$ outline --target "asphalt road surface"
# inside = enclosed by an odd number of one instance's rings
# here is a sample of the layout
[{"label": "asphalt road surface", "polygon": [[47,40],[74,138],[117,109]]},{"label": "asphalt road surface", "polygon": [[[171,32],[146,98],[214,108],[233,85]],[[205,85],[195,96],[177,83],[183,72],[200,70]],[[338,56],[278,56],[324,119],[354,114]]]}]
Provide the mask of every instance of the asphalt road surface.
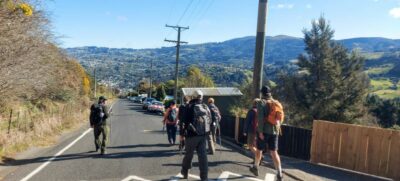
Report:
[{"label": "asphalt road surface", "polygon": [[[166,133],[162,132],[161,116],[148,113],[142,110],[140,104],[133,103],[127,100],[118,100],[113,106],[113,114],[111,118],[112,125],[111,136],[106,155],[100,155],[94,151],[93,134],[92,130],[85,128],[77,135],[69,139],[41,154],[28,159],[17,160],[12,164],[19,167],[6,176],[3,180],[25,180],[40,181],[49,180],[53,181],[58,180],[116,180],[120,181],[137,180],[182,180],[179,174],[183,157],[178,150],[178,145],[169,146]],[[218,180],[274,180],[275,172],[269,168],[261,167],[259,177],[254,177],[249,170],[252,160],[238,153],[234,150],[217,145],[217,152],[213,155],[208,155],[209,165],[209,179]],[[193,167],[190,171],[190,175],[189,180],[198,180],[199,171],[197,157],[195,154],[193,161]],[[284,180],[291,180],[286,175]]]}]

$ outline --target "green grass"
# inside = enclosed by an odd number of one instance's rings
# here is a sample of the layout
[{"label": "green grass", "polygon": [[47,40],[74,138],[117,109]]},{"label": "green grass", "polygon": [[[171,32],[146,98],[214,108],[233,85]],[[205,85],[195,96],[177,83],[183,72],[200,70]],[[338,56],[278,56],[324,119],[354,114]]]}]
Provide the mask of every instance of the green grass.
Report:
[{"label": "green grass", "polygon": [[385,90],[389,89],[395,85],[388,79],[381,78],[383,79],[371,79],[371,89],[374,91]]},{"label": "green grass", "polygon": [[371,67],[366,70],[366,73],[369,75],[375,75],[384,74],[388,72],[392,69],[393,69],[394,65],[392,64],[386,64],[376,67]]},{"label": "green grass", "polygon": [[384,52],[375,52],[373,53],[363,53],[362,56],[367,59],[370,60],[375,60],[381,58],[384,54]]},{"label": "green grass", "polygon": [[400,89],[396,90],[380,90],[373,92],[377,95],[382,98],[387,99],[392,99],[400,97]]}]

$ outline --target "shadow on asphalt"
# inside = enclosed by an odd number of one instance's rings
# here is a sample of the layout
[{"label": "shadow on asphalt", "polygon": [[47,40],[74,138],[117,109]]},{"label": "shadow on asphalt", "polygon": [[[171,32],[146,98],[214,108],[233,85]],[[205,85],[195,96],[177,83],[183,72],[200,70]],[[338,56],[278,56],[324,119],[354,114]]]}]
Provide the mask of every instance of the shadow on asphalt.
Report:
[{"label": "shadow on asphalt", "polygon": [[84,159],[90,158],[95,159],[113,159],[136,158],[149,158],[170,157],[179,154],[179,151],[176,149],[172,150],[168,150],[148,151],[139,151],[125,152],[109,153],[104,155],[100,155],[98,152],[92,151],[81,153],[71,154],[67,154],[56,157],[54,160],[51,160],[52,157],[41,157],[30,159],[23,159],[17,160],[10,158],[6,158],[4,159],[5,163],[0,163],[0,166],[18,166],[31,164],[36,163],[41,163],[46,162],[50,160],[53,162],[69,160]]},{"label": "shadow on asphalt", "polygon": [[128,145],[118,146],[106,147],[109,149],[119,149],[134,148],[143,147],[141,148],[154,147],[171,147],[174,145],[166,144],[139,144],[137,145]]},{"label": "shadow on asphalt", "polygon": [[[245,163],[247,162],[230,161],[210,161],[209,163],[208,161],[208,166],[211,167],[217,167],[223,165],[230,164],[242,166],[247,167],[251,166],[252,163],[249,162]],[[180,163],[172,163],[168,164],[164,164],[161,166],[170,166],[179,167],[183,165]],[[195,167],[199,167],[199,163],[197,162],[192,162],[192,166]],[[210,157],[210,156],[211,155],[207,156]]]}]

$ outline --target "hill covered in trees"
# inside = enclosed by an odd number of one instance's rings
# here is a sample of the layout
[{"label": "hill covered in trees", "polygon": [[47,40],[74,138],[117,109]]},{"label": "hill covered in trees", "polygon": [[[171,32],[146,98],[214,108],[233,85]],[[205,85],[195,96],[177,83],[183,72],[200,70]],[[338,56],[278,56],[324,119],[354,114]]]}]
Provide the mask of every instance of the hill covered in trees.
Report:
[{"label": "hill covered in trees", "polygon": [[[98,75],[99,79],[107,83],[123,88],[127,88],[136,87],[141,79],[150,77],[150,60],[154,62],[153,73],[154,80],[161,82],[172,79],[174,74],[175,54],[175,47],[165,47],[153,49],[133,49],[125,48],[119,49],[118,48],[94,47],[87,47],[67,48],[66,52],[80,61],[80,62],[89,72],[93,72],[95,66],[98,70]],[[252,69],[254,52],[255,37],[249,36],[216,43],[208,43],[182,46],[180,61],[181,68],[180,75],[184,75],[187,69],[192,65],[197,65],[202,71],[211,76],[217,85],[222,86],[236,86],[241,84]],[[381,38],[354,38],[335,41],[350,50],[355,50],[359,52],[367,59],[365,69],[375,78],[394,78],[392,83],[396,84],[399,76],[396,71],[400,65],[400,60],[398,57],[400,50],[400,40],[396,40]],[[265,66],[266,77],[273,80],[278,70],[296,68],[294,63],[300,54],[304,53],[305,44],[302,38],[293,37],[281,35],[282,36],[266,37],[266,41],[267,47],[265,53]],[[383,72],[378,72],[382,69],[382,65],[385,68]]]}]

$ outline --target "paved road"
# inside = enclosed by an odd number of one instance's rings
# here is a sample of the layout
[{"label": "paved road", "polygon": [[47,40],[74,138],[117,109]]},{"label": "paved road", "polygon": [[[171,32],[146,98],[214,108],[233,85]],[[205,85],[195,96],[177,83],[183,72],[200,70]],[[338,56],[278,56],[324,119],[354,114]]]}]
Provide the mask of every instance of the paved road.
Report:
[{"label": "paved road", "polygon": [[[114,104],[113,108],[111,141],[108,150],[108,154],[102,156],[94,152],[93,135],[93,131],[84,129],[76,136],[56,146],[45,153],[30,159],[25,159],[14,162],[14,164],[20,167],[3,179],[7,180],[36,180],[40,181],[47,180],[157,180],[179,180],[178,175],[183,156],[177,150],[177,146],[170,146],[167,142],[167,135],[162,132],[161,116],[149,114],[141,110],[141,105],[130,102],[126,100],[119,100]],[[274,180],[269,177],[274,175],[274,171],[264,167],[260,170],[260,176],[254,179],[248,169],[252,160],[228,148],[218,147],[218,152],[214,155],[209,155],[209,179],[230,180]],[[199,173],[197,161],[197,156],[195,156],[193,162],[194,167],[190,172],[192,177],[188,180],[196,180]],[[285,180],[290,180],[287,176]]]}]

